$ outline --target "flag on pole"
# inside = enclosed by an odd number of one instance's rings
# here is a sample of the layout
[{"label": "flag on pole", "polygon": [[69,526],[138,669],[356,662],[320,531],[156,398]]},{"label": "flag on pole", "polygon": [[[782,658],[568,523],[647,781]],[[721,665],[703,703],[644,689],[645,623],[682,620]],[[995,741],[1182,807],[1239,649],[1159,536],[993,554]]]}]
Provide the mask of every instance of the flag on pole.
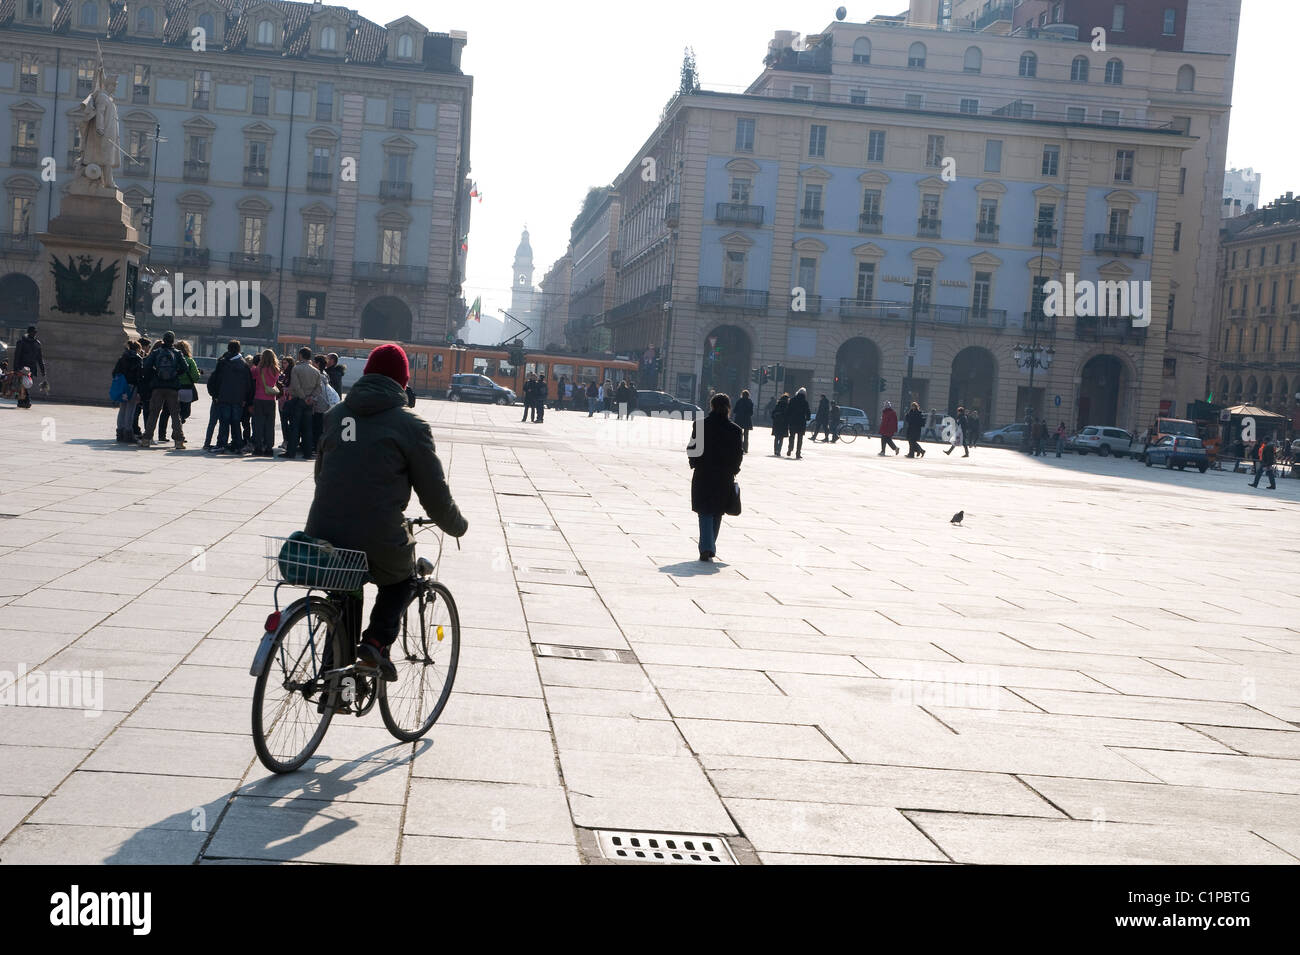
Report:
[{"label": "flag on pole", "polygon": [[476,183],[473,183],[471,188],[470,197],[473,198],[477,198],[480,204],[482,201],[482,195],[479,191]]},{"label": "flag on pole", "polygon": [[467,311],[465,321],[474,320],[472,321],[481,322],[481,297],[476,297],[474,301]]}]

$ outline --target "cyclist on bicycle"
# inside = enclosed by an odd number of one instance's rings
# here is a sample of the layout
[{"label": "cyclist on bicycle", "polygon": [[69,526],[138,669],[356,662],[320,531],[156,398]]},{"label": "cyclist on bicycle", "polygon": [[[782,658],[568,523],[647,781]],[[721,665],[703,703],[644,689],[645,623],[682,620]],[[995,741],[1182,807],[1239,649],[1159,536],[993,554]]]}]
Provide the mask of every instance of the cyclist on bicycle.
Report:
[{"label": "cyclist on bicycle", "polygon": [[[399,633],[402,612],[411,596],[415,570],[415,544],[402,520],[413,489],[429,517],[444,531],[459,539],[469,527],[453,499],[427,422],[408,409],[406,389],[410,376],[407,354],[397,345],[384,344],[371,351],[362,375],[343,400],[327,412],[315,464],[316,489],[305,530],[309,536],[325,539],[336,547],[363,550],[368,557],[369,579],[378,585],[378,594],[358,649],[358,662],[378,668],[386,682],[396,680],[396,670],[387,652]],[[360,627],[362,598],[349,596],[345,620],[353,634]]]}]

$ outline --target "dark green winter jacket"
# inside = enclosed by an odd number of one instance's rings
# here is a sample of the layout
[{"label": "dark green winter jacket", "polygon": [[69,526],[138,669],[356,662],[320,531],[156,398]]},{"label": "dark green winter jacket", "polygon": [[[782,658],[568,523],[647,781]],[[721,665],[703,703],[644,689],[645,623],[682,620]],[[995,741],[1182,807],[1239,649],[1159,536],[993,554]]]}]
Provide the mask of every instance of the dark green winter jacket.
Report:
[{"label": "dark green winter jacket", "polygon": [[427,422],[408,409],[406,391],[392,379],[380,374],[365,374],[355,383],[346,398],[325,414],[324,431],[315,461],[316,490],[305,530],[309,536],[325,539],[335,546],[366,551],[372,580],[379,585],[397,583],[412,575],[415,558],[414,542],[401,523],[413,489],[426,513],[446,532],[459,538],[469,526],[452,498]]}]

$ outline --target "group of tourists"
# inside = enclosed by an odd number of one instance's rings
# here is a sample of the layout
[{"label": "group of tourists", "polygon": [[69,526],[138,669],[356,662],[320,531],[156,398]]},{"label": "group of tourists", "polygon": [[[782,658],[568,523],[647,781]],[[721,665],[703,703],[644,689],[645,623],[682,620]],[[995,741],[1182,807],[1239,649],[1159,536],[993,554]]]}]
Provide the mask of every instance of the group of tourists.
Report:
[{"label": "group of tourists", "polygon": [[207,379],[193,357],[191,344],[168,331],[153,342],[147,337],[128,340],[114,368],[110,396],[117,406],[117,441],[150,449],[154,441],[167,442],[169,424],[175,450],[187,448],[184,426],[199,395],[198,384],[204,381],[211,403],[202,450],[212,453],[273,457],[277,416],[283,438],[280,457],[311,460],[322,435],[324,413],[341,400],[346,366],[339,363],[337,354],[315,354],[305,345],[293,356],[277,356],[272,349],[245,355],[241,341],[231,339]]},{"label": "group of tourists", "polygon": [[548,384],[545,374],[529,372],[523,388],[523,414],[521,421],[543,422],[546,408],[561,410],[566,407],[579,412],[585,406],[590,418],[600,409],[607,418],[612,411],[620,418],[630,417],[637,409],[636,381],[622,380],[615,386],[608,378],[598,384],[593,378],[584,384],[566,380],[566,376],[560,376],[553,384]]}]

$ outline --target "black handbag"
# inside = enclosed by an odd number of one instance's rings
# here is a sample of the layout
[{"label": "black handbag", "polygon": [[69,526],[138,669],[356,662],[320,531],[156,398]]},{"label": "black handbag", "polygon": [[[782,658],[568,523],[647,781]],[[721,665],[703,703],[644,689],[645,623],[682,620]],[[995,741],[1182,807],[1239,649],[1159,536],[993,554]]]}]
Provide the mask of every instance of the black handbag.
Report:
[{"label": "black handbag", "polygon": [[740,488],[738,483],[733,482],[733,486],[732,491],[725,509],[725,514],[732,516],[738,516],[742,513],[741,496]]}]

